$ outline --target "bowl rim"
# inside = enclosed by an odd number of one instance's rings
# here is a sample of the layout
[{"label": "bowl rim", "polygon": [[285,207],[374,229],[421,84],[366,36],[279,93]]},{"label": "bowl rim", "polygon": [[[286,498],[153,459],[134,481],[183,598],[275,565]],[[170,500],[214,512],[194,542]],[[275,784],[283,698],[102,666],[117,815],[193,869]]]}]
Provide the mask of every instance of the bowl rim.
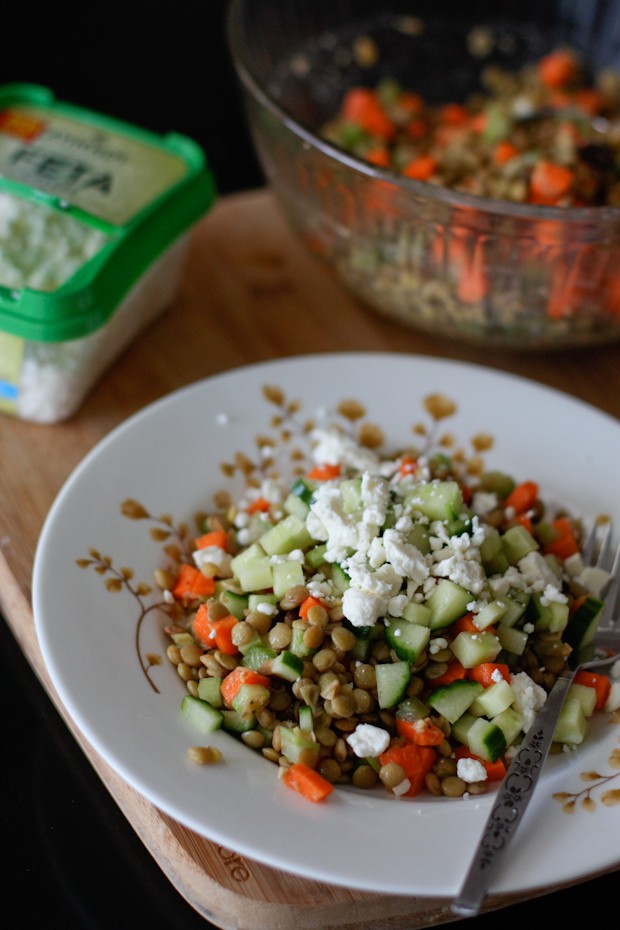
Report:
[{"label": "bowl rim", "polygon": [[241,16],[246,0],[229,0],[225,27],[231,59],[238,77],[248,91],[295,135],[308,146],[361,174],[371,179],[387,183],[398,189],[411,192],[420,198],[441,203],[453,208],[469,211],[476,210],[479,214],[496,215],[531,221],[561,221],[573,225],[597,224],[614,226],[620,224],[620,206],[580,207],[557,207],[515,203],[458,191],[406,177],[388,169],[377,166],[350,154],[307,129],[274,100],[265,86],[252,71],[243,57],[241,49],[242,38]]}]

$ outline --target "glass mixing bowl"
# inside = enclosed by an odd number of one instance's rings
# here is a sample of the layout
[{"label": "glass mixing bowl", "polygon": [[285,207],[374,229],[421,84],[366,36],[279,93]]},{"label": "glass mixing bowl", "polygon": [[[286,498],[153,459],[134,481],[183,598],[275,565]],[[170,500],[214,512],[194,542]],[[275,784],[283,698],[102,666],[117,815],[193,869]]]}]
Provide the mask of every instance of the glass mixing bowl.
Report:
[{"label": "glass mixing bowl", "polygon": [[[479,87],[481,70],[491,63],[513,71],[562,44],[575,48],[593,71],[620,65],[620,3],[598,2],[424,2],[366,2],[362,0],[232,0],[227,24],[231,53],[239,77],[258,158],[287,219],[309,247],[332,268],[345,286],[375,310],[424,331],[469,342],[520,349],[564,348],[604,343],[620,338],[620,207],[552,207],[510,202],[463,193],[406,177],[357,158],[320,137],[320,129],[336,115],[345,91],[355,85],[375,86],[383,78],[393,78],[434,104],[463,100]],[[469,39],[474,28],[491,38],[485,58],[471,55]]]}]

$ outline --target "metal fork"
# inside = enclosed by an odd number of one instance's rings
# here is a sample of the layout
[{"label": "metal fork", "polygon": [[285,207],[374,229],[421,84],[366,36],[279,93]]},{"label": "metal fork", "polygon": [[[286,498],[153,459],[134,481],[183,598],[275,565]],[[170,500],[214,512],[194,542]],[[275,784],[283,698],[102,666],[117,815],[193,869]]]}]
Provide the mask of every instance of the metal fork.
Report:
[{"label": "metal fork", "polygon": [[576,673],[582,669],[607,666],[618,660],[617,652],[620,648],[620,621],[618,605],[620,598],[620,544],[614,554],[612,547],[612,524],[608,523],[602,528],[593,526],[584,544],[583,553],[584,563],[609,573],[610,579],[602,593],[604,606],[588,661],[582,661],[572,670],[559,675],[545,703],[525,737],[507,772],[460,891],[451,906],[453,913],[462,916],[472,916],[480,912],[488,891],[491,880],[507,850],[534,792],[553,739],[556,724],[570,686]]}]

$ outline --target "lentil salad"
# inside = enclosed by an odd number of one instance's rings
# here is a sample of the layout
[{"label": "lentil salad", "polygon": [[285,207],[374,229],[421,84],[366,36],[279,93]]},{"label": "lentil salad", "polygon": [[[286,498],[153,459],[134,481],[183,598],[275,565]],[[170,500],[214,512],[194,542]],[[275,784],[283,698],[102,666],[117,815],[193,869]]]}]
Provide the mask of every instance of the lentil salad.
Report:
[{"label": "lentil salad", "polygon": [[481,71],[482,89],[463,103],[454,101],[431,106],[420,94],[387,77],[374,88],[354,86],[345,93],[337,114],[319,132],[328,141],[367,161],[407,177],[467,193],[519,203],[561,207],[620,206],[620,75],[608,68],[589,80],[579,55],[571,48],[559,48],[515,73],[492,65]]},{"label": "lentil salad", "polygon": [[[366,789],[381,785],[395,796],[431,795],[453,797],[483,792],[505,773],[505,765],[571,654],[591,641],[601,607],[604,578],[584,567],[580,554],[582,527],[568,515],[543,504],[537,484],[494,472],[465,476],[457,461],[443,454],[416,457],[404,451],[388,460],[335,431],[319,431],[315,436],[315,466],[291,484],[267,481],[205,518],[190,561],[180,563],[176,572],[160,571],[156,579],[178,612],[169,628],[168,658],[188,687],[181,708],[204,734],[223,728],[276,764],[285,782],[313,801],[323,800],[340,783]],[[577,680],[556,733],[556,750],[575,747],[585,738],[590,714],[618,706],[618,683],[602,675]],[[218,755],[192,748],[195,761],[217,761]]]}]

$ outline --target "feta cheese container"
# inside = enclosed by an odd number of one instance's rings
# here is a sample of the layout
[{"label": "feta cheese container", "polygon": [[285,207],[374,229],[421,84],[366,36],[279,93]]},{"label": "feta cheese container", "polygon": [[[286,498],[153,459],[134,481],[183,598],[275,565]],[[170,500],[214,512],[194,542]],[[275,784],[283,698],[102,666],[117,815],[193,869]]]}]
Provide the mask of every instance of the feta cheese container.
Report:
[{"label": "feta cheese container", "polygon": [[34,422],[55,423],[72,417],[96,381],[133,339],[171,303],[178,286],[190,228],[210,208],[215,197],[214,183],[201,148],[189,138],[172,132],[162,136],[56,99],[52,91],[36,84],[0,86],[0,411]]}]

